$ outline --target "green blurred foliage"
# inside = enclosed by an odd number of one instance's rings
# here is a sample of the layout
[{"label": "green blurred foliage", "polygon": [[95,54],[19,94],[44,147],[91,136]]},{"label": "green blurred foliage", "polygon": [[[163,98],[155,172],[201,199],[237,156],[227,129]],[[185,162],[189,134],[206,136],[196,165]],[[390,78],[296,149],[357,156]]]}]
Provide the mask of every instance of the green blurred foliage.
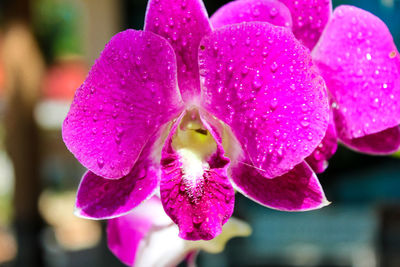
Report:
[{"label": "green blurred foliage", "polygon": [[34,21],[34,28],[47,61],[49,61],[62,56],[73,54],[74,55],[83,53],[83,43],[82,39],[83,33],[80,26],[82,24],[83,16],[79,4],[75,1],[38,0],[40,1],[35,2],[33,19]]}]

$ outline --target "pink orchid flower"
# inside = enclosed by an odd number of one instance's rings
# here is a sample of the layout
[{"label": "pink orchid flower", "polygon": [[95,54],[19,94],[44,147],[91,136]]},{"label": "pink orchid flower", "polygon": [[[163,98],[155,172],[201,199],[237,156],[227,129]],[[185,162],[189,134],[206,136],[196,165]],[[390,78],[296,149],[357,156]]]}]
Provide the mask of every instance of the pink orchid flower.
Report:
[{"label": "pink orchid flower", "polygon": [[262,21],[289,28],[300,41],[312,51],[312,57],[320,72],[326,82],[329,93],[332,110],[329,127],[323,140],[314,152],[306,160],[318,174],[327,168],[327,161],[336,151],[338,139],[346,146],[358,152],[381,155],[393,153],[400,148],[400,130],[398,126],[400,122],[400,58],[392,37],[385,24],[378,18],[368,12],[352,6],[340,6],[332,13],[332,5],[330,0],[279,1],[273,0],[239,0],[227,4],[221,8],[212,16],[211,21],[214,27],[218,28],[234,23],[257,21]]},{"label": "pink orchid flower", "polygon": [[121,261],[129,266],[142,267],[153,267],[176,266],[182,261],[186,259],[190,266],[195,266],[195,261],[198,251],[203,250],[209,253],[218,253],[222,252],[226,244],[231,238],[248,236],[251,232],[250,227],[245,223],[232,217],[223,227],[222,233],[216,238],[210,241],[188,241],[178,237],[179,229],[164,212],[160,199],[157,197],[153,197],[126,215],[109,220],[107,228],[108,244],[110,249]]},{"label": "pink orchid flower", "polygon": [[149,0],[144,31],[127,30],[116,35],[108,43],[83,84],[77,91],[68,115],[63,124],[63,138],[68,148],[89,171],[83,177],[77,195],[76,212],[79,216],[98,219],[107,219],[124,215],[159,190],[165,212],[179,227],[179,237],[190,240],[211,239],[218,235],[233,212],[235,189],[258,203],[271,208],[288,211],[301,211],[319,208],[329,204],[316,176],[305,160],[323,139],[328,125],[329,106],[325,83],[312,61],[309,51],[295,38],[290,30],[263,22],[249,22],[212,30],[204,5],[200,0]]}]

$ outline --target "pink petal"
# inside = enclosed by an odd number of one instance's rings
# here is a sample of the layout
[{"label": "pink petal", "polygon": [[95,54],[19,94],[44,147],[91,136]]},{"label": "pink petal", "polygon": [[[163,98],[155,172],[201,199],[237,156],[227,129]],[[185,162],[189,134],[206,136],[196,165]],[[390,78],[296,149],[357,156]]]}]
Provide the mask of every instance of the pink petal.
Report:
[{"label": "pink petal", "polygon": [[329,20],[332,12],[332,5],[331,0],[304,0],[300,1],[286,0],[278,0],[287,6],[291,12],[293,23],[293,32],[296,37],[306,46],[311,50],[316,45],[325,26]]},{"label": "pink petal", "polygon": [[365,11],[351,6],[342,6],[335,9],[332,19],[328,24],[318,44],[313,51],[313,56],[316,63],[320,68],[332,96],[336,128],[341,139],[345,140],[362,137],[366,135],[374,134],[396,126],[400,124],[400,58],[389,31],[386,26],[380,19]]},{"label": "pink petal", "polygon": [[135,262],[136,254],[139,248],[141,241],[145,239],[146,235],[150,230],[152,226],[152,222],[151,219],[145,217],[141,218],[136,216],[134,212],[127,215],[113,219],[108,221],[107,230],[107,234],[108,246],[109,248],[119,260],[129,266],[133,266]]},{"label": "pink petal", "polygon": [[353,139],[341,139],[342,143],[356,151],[369,154],[378,155],[385,155],[394,153],[400,149],[400,129],[397,125],[396,127],[390,128],[380,132],[362,137]]},{"label": "pink petal", "polygon": [[286,6],[278,1],[274,0],[243,0],[239,1],[232,1],[222,7],[214,13],[211,18],[211,22],[215,29],[224,26],[244,22],[259,21],[268,22],[277,26],[282,26],[292,28],[292,20],[290,11]]},{"label": "pink petal", "polygon": [[130,266],[134,265],[138,250],[141,242],[146,242],[151,234],[154,226],[159,227],[157,228],[165,227],[171,223],[170,219],[165,213],[162,207],[160,199],[157,197],[153,197],[126,215],[109,220],[108,219],[107,232],[107,239],[110,250],[124,263]]},{"label": "pink petal", "polygon": [[308,50],[297,41],[288,29],[281,27],[275,27],[268,23],[252,22],[224,27],[203,38],[200,48],[199,59],[203,85],[203,105],[208,111],[231,127],[244,152],[244,156],[258,169],[264,170],[263,175],[272,178],[283,174],[301,162],[314,150],[324,137],[328,122],[329,111],[326,90],[324,82],[313,65]]},{"label": "pink petal", "polygon": [[323,173],[328,166],[328,160],[335,154],[338,145],[338,141],[335,126],[333,120],[333,114],[331,114],[329,124],[324,138],[318,146],[311,155],[306,158],[306,161],[310,166],[316,173]]},{"label": "pink petal", "polygon": [[154,139],[153,137],[146,146],[129,174],[126,176],[116,180],[102,178],[89,171],[84,176],[79,187],[76,202],[76,214],[82,217],[98,219],[105,219],[120,216],[128,212],[155,193],[156,190],[159,185],[159,165],[152,160],[151,156]]},{"label": "pink petal", "polygon": [[[179,236],[184,239],[191,240],[209,240],[221,233],[223,224],[230,218],[233,212],[234,202],[234,191],[227,176],[226,169],[229,160],[223,156],[224,152],[221,144],[217,141],[217,151],[208,159],[209,169],[204,169],[203,177],[195,177],[185,178],[184,175],[180,156],[172,146],[172,138],[180,122],[178,120],[173,127],[163,149],[161,162],[162,168],[162,176],[160,190],[162,203],[166,212],[175,223],[178,224],[180,232]],[[211,128],[206,126],[210,132]]]},{"label": "pink petal", "polygon": [[274,179],[267,179],[261,175],[254,168],[247,164],[240,163],[232,168],[232,181],[238,191],[246,196],[262,205],[275,209],[287,211],[303,211],[321,208],[329,204],[325,196],[322,188],[316,176],[312,170],[307,164],[303,162],[287,173]]},{"label": "pink petal", "polygon": [[152,33],[131,30],[127,30],[114,36],[106,46],[100,57],[93,66],[87,78],[83,84],[77,91],[68,115],[63,124],[63,139],[68,148],[84,166],[97,175],[108,178],[119,178],[128,174],[135,163],[144,145],[160,126],[169,121],[178,114],[182,106],[182,100],[177,90],[175,56],[171,47],[166,41]]},{"label": "pink petal", "polygon": [[208,18],[207,12],[201,0],[149,0],[145,22],[145,31],[151,31],[167,39],[174,49],[177,58],[179,87],[183,98],[185,102],[195,101],[198,97],[200,93],[199,72],[197,59],[198,55],[198,48],[201,38],[212,30]]}]

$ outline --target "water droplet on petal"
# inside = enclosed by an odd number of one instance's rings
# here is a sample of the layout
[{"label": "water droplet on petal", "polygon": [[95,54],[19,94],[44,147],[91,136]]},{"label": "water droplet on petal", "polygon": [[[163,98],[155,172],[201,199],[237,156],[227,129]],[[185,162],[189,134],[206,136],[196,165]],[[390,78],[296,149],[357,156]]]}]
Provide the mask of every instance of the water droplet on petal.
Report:
[{"label": "water droplet on petal", "polygon": [[99,168],[103,168],[104,166],[104,159],[101,157],[100,156],[97,160],[97,163]]},{"label": "water droplet on petal", "polygon": [[273,18],[274,17],[278,14],[278,10],[274,7],[270,10],[270,16]]},{"label": "water droplet on petal", "polygon": [[204,219],[203,216],[197,215],[196,214],[193,218],[193,222],[194,224],[198,224],[202,223]]},{"label": "water droplet on petal", "polygon": [[277,108],[278,103],[277,98],[273,98],[271,101],[270,106],[271,109],[273,110]]},{"label": "water droplet on petal", "polygon": [[256,75],[253,81],[253,85],[254,89],[260,89],[262,87],[262,83],[261,79],[259,75]]},{"label": "water droplet on petal", "polygon": [[301,121],[301,126],[304,128],[306,128],[311,124],[307,121]]},{"label": "water droplet on petal", "polygon": [[276,72],[276,71],[278,68],[278,66],[276,62],[273,62],[270,67],[270,68],[272,72]]}]

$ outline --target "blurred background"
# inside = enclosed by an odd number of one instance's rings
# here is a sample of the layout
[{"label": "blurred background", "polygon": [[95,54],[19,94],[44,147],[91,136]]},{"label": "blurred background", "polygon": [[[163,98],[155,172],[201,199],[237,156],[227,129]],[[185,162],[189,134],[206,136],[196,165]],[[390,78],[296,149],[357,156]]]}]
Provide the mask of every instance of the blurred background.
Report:
[{"label": "blurred background", "polygon": [[[103,223],[76,218],[73,214],[75,193],[80,179],[85,170],[66,149],[62,141],[60,128],[76,89],[83,82],[88,70],[110,37],[121,30],[128,28],[142,29],[147,0],[0,0],[0,266],[36,267],[123,266],[107,249]],[[238,195],[234,215],[247,221],[253,226],[253,235],[248,238],[240,238],[230,241],[224,253],[216,255],[201,253],[198,260],[198,266],[300,266],[349,267],[400,266],[400,157],[373,157],[357,154],[340,146],[326,173],[319,176],[328,198],[333,204],[321,210],[304,213],[285,213],[266,209]],[[400,0],[337,1],[333,0],[334,5],[351,4],[370,11],[386,22],[397,44],[400,48]],[[204,0],[209,14],[228,1],[219,0]]]}]

